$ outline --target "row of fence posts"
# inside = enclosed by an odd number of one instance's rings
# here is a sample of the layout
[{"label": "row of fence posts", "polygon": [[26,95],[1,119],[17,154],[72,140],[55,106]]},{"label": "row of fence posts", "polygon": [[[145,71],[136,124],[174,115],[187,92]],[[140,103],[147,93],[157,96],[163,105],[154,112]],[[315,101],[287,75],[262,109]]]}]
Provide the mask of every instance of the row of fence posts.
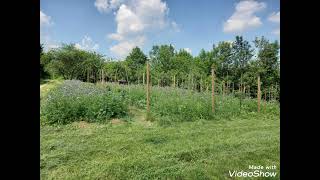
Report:
[{"label": "row of fence posts", "polygon": [[[150,66],[148,62],[147,61],[146,76],[146,90],[147,98],[146,102],[147,114],[147,118],[149,118],[150,112],[150,94],[151,90],[150,79]],[[215,112],[215,77],[214,66],[212,66],[211,71],[211,76],[212,94],[212,112]],[[261,96],[261,89],[260,76],[258,76],[257,81],[257,111],[260,112]],[[266,111],[266,92],[265,90],[264,101],[264,111]],[[144,76],[143,78],[143,83],[144,81]],[[174,83],[175,81],[175,76],[174,78]]]}]

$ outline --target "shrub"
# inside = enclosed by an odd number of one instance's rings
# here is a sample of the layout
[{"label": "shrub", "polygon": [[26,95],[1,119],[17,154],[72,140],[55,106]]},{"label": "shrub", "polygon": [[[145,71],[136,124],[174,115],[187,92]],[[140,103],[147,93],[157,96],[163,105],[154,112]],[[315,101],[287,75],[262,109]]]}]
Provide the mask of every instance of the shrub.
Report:
[{"label": "shrub", "polygon": [[80,81],[72,80],[67,80],[62,84],[49,92],[44,100],[41,104],[41,117],[43,122],[49,124],[65,124],[76,121],[101,122],[112,118],[121,117],[127,114],[128,108],[125,98],[126,94],[122,91],[114,91],[108,88],[98,87],[93,84],[88,83],[84,83]]}]

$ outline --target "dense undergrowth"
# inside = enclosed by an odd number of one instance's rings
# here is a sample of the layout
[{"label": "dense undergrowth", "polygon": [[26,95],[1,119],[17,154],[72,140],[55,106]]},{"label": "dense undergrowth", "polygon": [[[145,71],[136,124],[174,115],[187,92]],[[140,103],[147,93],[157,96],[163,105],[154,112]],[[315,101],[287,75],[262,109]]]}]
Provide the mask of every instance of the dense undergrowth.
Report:
[{"label": "dense undergrowth", "polygon": [[[127,115],[129,105],[142,109],[146,109],[146,94],[145,87],[141,85],[120,85],[108,83],[109,84],[98,84],[96,85],[73,80],[68,80],[59,85],[51,90],[42,101],[41,106],[41,115],[43,123],[54,124],[64,124],[76,121],[103,122],[112,118],[119,118]],[[211,105],[211,92],[197,92],[184,89],[165,87],[152,87],[151,98],[151,115],[153,120],[157,120],[161,124],[169,124],[173,122],[190,121],[194,121],[202,119],[209,120],[229,119],[235,116],[239,116],[245,114],[253,114],[257,113],[257,103],[256,99],[245,98],[241,100],[232,94],[226,95],[216,95],[215,102],[215,112],[212,114]],[[279,114],[279,104],[275,102],[268,102],[266,106],[265,102],[261,104],[261,109],[262,113],[270,114]]]},{"label": "dense undergrowth", "polygon": [[41,102],[41,117],[42,123],[47,124],[65,124],[77,121],[100,122],[113,118],[117,117],[121,117],[127,114],[128,105],[125,102],[125,94],[120,91],[114,91],[109,88],[104,88],[98,87],[93,84],[88,83],[84,83],[80,81],[71,80],[67,80],[60,85],[50,90],[46,96]]}]

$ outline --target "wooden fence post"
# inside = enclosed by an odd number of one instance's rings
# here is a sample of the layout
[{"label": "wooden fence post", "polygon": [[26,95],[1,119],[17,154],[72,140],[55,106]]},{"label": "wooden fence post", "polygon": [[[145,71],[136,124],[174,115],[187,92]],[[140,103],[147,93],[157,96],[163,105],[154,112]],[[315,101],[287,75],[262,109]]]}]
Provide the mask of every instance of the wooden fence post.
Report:
[{"label": "wooden fence post", "polygon": [[234,82],[231,84],[233,85],[232,88],[232,94],[234,94]]},{"label": "wooden fence post", "polygon": [[194,89],[194,83],[193,74],[192,72],[191,80],[192,92]]},{"label": "wooden fence post", "polygon": [[214,68],[212,65],[212,112],[215,112],[214,95],[214,91],[215,79]]},{"label": "wooden fence post", "polygon": [[244,84],[243,90],[243,94],[246,95],[246,85]]},{"label": "wooden fence post", "polygon": [[145,73],[143,73],[143,85],[145,85]]},{"label": "wooden fence post", "polygon": [[274,94],[273,84],[271,87],[271,100],[273,100]]},{"label": "wooden fence post", "polygon": [[147,120],[148,120],[150,112],[150,70],[149,63],[147,60],[147,89],[146,87],[147,91],[147,103],[146,101],[147,105],[146,103],[147,107]]},{"label": "wooden fence post", "polygon": [[91,81],[90,80],[89,70],[87,70],[87,82]]},{"label": "wooden fence post", "polygon": [[201,75],[200,84],[200,92],[204,91],[202,89],[202,77]]},{"label": "wooden fence post", "polygon": [[105,81],[105,79],[104,70],[102,68],[102,83],[106,82]]},{"label": "wooden fence post", "polygon": [[265,100],[264,104],[265,102],[264,108],[264,112],[266,112],[266,102],[267,104],[266,97],[266,90],[263,92],[265,92],[264,95],[264,102]]},{"label": "wooden fence post", "polygon": [[173,85],[174,89],[175,87],[176,81],[175,83],[176,79],[175,81],[175,74],[173,77]]},{"label": "wooden fence post", "polygon": [[269,102],[271,99],[271,94],[270,87],[268,88],[269,94]]},{"label": "wooden fence post", "polygon": [[258,85],[257,99],[258,105],[258,112],[260,112],[260,103],[261,97],[260,84],[260,76],[258,76],[258,83],[257,81]]},{"label": "wooden fence post", "polygon": [[225,82],[223,80],[222,85],[222,92],[224,98],[225,95]]}]

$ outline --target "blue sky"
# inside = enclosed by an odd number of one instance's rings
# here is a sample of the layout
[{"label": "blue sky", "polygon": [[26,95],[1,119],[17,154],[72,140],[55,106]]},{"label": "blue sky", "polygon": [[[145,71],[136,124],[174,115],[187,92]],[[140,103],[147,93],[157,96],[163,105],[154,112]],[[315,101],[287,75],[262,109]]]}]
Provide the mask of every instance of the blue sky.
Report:
[{"label": "blue sky", "polygon": [[153,45],[160,44],[173,44],[176,49],[180,49],[185,48],[196,56],[202,48],[209,50],[214,42],[216,44],[220,41],[229,41],[234,40],[236,35],[243,35],[246,40],[251,41],[257,36],[264,36],[271,40],[280,40],[280,35],[279,31],[280,25],[280,4],[279,0],[250,0],[246,1],[232,0],[138,0],[40,0],[40,41],[45,44],[46,49],[57,47],[62,43],[75,43],[77,48],[96,51],[108,57],[116,58],[120,59],[126,56],[134,46],[139,46],[147,55]]}]

